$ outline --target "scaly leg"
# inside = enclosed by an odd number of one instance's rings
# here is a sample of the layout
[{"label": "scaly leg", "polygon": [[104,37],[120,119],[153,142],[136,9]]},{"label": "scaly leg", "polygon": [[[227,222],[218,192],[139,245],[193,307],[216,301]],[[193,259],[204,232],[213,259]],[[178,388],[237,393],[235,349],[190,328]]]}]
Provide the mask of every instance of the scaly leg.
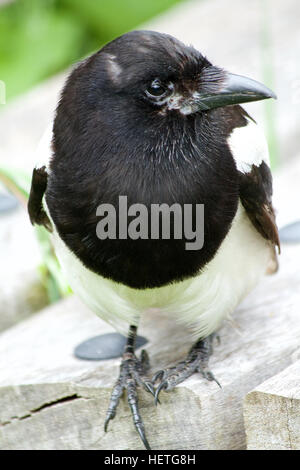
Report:
[{"label": "scaly leg", "polygon": [[126,388],[128,402],[130,407],[135,427],[147,450],[151,450],[149,444],[146,438],[144,426],[142,419],[139,412],[138,403],[137,389],[139,385],[142,385],[146,390],[154,395],[154,388],[150,380],[146,378],[146,374],[149,369],[149,359],[145,350],[142,350],[140,360],[135,356],[134,352],[137,329],[135,326],[130,326],[129,333],[120,368],[120,375],[113,389],[108,409],[104,426],[105,432],[107,431],[109,421],[115,417],[118,404],[121,397]]},{"label": "scaly leg", "polygon": [[172,389],[177,385],[182,382],[196,372],[200,372],[207,380],[211,381],[213,380],[221,387],[219,383],[215,378],[208,366],[209,359],[213,352],[213,340],[216,334],[212,334],[206,338],[198,341],[191,348],[185,360],[181,361],[174,366],[157,372],[152,379],[153,384],[159,382],[158,386],[155,391],[155,402],[157,405],[159,395],[162,390],[168,391]]}]

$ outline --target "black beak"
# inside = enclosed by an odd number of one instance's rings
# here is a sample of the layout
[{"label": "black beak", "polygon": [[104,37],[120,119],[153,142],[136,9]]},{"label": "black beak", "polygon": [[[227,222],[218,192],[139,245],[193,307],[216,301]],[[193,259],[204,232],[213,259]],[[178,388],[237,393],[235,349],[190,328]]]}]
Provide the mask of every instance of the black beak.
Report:
[{"label": "black beak", "polygon": [[271,98],[277,98],[274,92],[261,83],[246,77],[226,72],[225,74],[225,78],[221,87],[218,91],[211,93],[199,94],[196,104],[199,110],[207,110],[215,108],[255,101]]}]

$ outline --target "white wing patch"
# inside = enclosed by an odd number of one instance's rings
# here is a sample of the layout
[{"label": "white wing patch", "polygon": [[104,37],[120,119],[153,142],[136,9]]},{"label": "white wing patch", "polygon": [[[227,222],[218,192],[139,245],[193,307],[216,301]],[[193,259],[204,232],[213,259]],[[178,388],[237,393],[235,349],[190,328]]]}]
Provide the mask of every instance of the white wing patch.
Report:
[{"label": "white wing patch", "polygon": [[247,173],[251,171],[252,165],[259,166],[264,161],[269,167],[269,155],[267,143],[264,134],[258,125],[247,117],[248,124],[243,127],[236,127],[232,132],[228,138],[228,143],[232,154],[236,163],[237,168],[240,172]]},{"label": "white wing patch", "polygon": [[52,131],[53,125],[53,123],[49,124],[49,125],[44,133],[41,138],[36,149],[36,163],[35,168],[39,169],[45,166],[48,174],[49,174],[49,166],[50,160],[52,156],[52,150],[51,145],[53,133]]}]

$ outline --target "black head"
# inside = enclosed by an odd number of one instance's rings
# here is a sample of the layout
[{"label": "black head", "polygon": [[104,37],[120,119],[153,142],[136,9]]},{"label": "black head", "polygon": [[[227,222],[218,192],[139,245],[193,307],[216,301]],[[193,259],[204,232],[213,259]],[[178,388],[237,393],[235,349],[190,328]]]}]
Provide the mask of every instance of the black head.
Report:
[{"label": "black head", "polygon": [[97,66],[104,70],[102,86],[105,84],[112,91],[122,96],[145,105],[145,110],[152,111],[164,114],[170,111],[178,111],[185,115],[191,113],[195,108],[194,102],[200,91],[206,93],[219,89],[224,80],[224,73],[221,69],[212,66],[208,60],[192,47],[188,47],[173,37],[168,35],[150,31],[135,31],[124,35],[104,47],[99,54]]},{"label": "black head", "polygon": [[[97,104],[97,96],[103,106],[105,95],[109,98],[113,95],[117,103],[117,97],[122,98],[122,103],[126,102],[140,107],[143,103],[145,112],[156,112],[162,115],[175,111],[185,115],[218,107],[263,99],[275,96],[272,91],[261,84],[250,79],[236,75],[230,74],[218,67],[212,65],[200,52],[169,35],[151,31],[133,31],[122,36],[109,43],[93,56],[79,66],[80,75],[86,82],[86,90],[92,102]],[[84,92],[82,83],[81,94]]]}]

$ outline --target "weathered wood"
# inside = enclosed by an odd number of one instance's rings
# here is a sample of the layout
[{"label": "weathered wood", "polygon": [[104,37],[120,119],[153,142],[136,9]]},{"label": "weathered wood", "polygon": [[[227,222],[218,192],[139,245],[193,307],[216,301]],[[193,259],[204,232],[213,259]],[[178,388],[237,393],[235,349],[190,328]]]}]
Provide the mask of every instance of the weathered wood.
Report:
[{"label": "weathered wood", "polygon": [[275,376],[260,385],[246,396],[244,404],[244,410],[245,424],[247,439],[247,449],[252,450],[300,450],[300,359],[297,362]]}]

